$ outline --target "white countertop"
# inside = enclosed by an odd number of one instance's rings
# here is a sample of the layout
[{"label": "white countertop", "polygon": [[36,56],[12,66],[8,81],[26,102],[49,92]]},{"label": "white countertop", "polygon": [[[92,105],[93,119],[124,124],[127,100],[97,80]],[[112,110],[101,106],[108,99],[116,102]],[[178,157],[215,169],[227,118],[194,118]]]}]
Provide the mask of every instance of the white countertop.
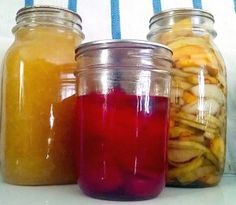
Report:
[{"label": "white countertop", "polygon": [[156,198],[151,200],[130,202],[116,202],[93,199],[83,195],[77,185],[51,186],[25,187],[27,186],[16,186],[5,184],[0,178],[0,205],[101,205],[130,204],[147,205],[151,204],[172,205],[186,205],[184,204],[193,205],[232,205],[236,204],[236,176],[225,176],[219,185],[215,187],[211,188],[197,188],[193,189],[173,188],[165,188],[163,192]]}]

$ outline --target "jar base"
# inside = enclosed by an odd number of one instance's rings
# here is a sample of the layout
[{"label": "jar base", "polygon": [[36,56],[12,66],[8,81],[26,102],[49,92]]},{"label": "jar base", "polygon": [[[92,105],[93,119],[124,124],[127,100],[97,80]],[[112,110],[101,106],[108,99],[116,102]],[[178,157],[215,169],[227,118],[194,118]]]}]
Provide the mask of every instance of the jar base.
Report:
[{"label": "jar base", "polygon": [[17,186],[33,186],[31,187],[36,186],[48,186],[63,185],[69,185],[76,184],[76,182],[69,181],[57,182],[44,182],[40,183],[36,182],[29,183],[31,182],[24,183],[26,182],[19,182],[7,180],[4,180],[3,179],[4,183]]},{"label": "jar base", "polygon": [[118,191],[110,193],[92,193],[87,191],[83,191],[84,194],[89,197],[102,200],[113,201],[140,201],[149,200],[154,198],[158,196],[159,194],[160,193],[144,197],[140,197],[128,195],[123,192],[119,190]]},{"label": "jar base", "polygon": [[6,176],[3,173],[2,175],[4,183],[11,184],[9,185],[24,186],[46,186],[59,185],[63,185],[76,184],[76,182],[75,178],[62,179],[58,180],[60,179],[31,179],[33,178],[29,179],[30,178],[26,179],[27,178],[21,179],[17,176],[12,177]]},{"label": "jar base", "polygon": [[194,182],[193,182],[189,184],[182,184],[179,182],[175,182],[167,183],[166,186],[167,187],[184,188],[207,188],[217,186],[219,183],[219,181],[213,184],[207,184],[202,182],[196,181]]}]

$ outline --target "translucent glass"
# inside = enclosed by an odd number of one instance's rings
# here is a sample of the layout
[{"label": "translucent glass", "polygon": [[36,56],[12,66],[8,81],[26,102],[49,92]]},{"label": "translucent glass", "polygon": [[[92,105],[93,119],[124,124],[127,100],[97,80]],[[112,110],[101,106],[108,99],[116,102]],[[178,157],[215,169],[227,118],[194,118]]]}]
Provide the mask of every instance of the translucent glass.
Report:
[{"label": "translucent glass", "polygon": [[[137,55],[142,48],[110,48],[108,43],[108,48],[102,49],[90,49],[78,57],[78,67],[85,62],[85,58],[92,58],[90,61],[90,67],[83,67],[84,71],[78,72],[77,79],[77,127],[77,137],[80,147],[80,151],[77,158],[79,166],[79,184],[83,192],[88,195],[93,197],[114,200],[141,200],[155,197],[161,192],[165,185],[166,178],[167,158],[167,139],[169,108],[169,98],[170,76],[168,72],[162,72],[163,67],[155,67],[155,64],[148,68],[145,63],[152,64],[152,55],[141,56]],[[130,66],[142,60],[144,66]],[[104,49],[108,52],[107,59],[104,59]],[[103,62],[110,62],[109,66],[105,63],[100,63],[103,55]],[[170,68],[170,63],[165,65],[167,70]],[[159,63],[166,60],[159,59]]]},{"label": "translucent glass", "polygon": [[210,18],[210,14],[206,14],[200,10],[175,10],[162,15],[165,17],[159,20],[157,15],[156,21],[151,25],[148,39],[151,41],[162,43],[170,47],[173,51],[173,56],[174,66],[172,74],[171,107],[168,159],[169,163],[168,180],[168,185],[172,186],[189,187],[204,187],[213,186],[219,183],[224,170],[225,154],[226,126],[226,100],[227,94],[225,65],[218,50],[213,42],[213,38],[216,34],[213,28],[213,19]]},{"label": "translucent glass", "polygon": [[17,28],[15,41],[6,54],[4,63],[3,80],[3,96],[1,132],[2,138],[2,172],[4,180],[9,183],[23,185],[35,185],[76,183],[76,171],[73,144],[74,129],[73,125],[74,119],[75,93],[75,79],[73,73],[75,68],[74,49],[82,40],[80,35],[69,28],[58,26],[40,24],[36,26],[32,26]]}]

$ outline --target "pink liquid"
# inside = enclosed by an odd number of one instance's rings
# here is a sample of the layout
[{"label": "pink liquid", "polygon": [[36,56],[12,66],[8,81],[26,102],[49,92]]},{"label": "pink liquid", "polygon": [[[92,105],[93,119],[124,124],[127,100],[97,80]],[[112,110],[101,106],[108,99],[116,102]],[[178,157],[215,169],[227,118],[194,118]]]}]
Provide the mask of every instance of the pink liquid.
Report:
[{"label": "pink liquid", "polygon": [[119,89],[115,89],[106,95],[93,93],[83,96],[77,97],[77,114],[78,118],[77,133],[79,133],[80,143],[80,151],[78,155],[79,173],[79,184],[81,188],[87,195],[98,198],[117,200],[136,200],[152,198],[158,195],[165,185],[167,161],[166,155],[167,151],[168,113],[168,98],[156,96],[142,96],[128,95]]}]

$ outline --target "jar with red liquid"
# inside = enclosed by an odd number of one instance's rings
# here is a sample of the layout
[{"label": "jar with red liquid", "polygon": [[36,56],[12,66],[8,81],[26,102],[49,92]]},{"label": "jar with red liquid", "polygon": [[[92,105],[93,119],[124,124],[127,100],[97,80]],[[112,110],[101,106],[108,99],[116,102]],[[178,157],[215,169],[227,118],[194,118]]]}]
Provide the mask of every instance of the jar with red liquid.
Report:
[{"label": "jar with red liquid", "polygon": [[84,44],[80,46],[76,49],[77,72],[76,71],[77,83],[77,95],[76,112],[77,118],[76,125],[77,129],[78,171],[79,176],[78,181],[80,187],[85,194],[92,197],[113,200],[140,200],[152,198],[158,195],[165,186],[167,166],[167,144],[169,109],[170,79],[171,62],[172,52],[168,48],[163,45],[144,41],[128,40],[109,40],[105,41],[97,41]]}]

